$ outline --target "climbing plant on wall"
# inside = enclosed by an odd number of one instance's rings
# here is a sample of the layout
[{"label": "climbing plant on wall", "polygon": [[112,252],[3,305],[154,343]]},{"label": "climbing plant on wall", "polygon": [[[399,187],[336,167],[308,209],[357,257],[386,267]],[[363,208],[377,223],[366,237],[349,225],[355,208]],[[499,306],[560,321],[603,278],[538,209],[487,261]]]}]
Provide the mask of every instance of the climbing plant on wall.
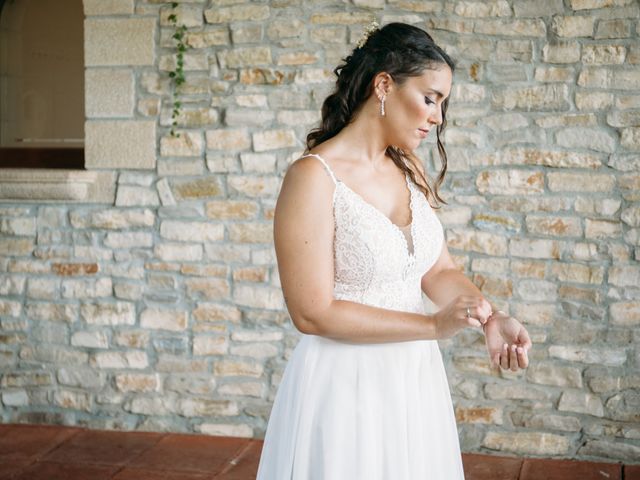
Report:
[{"label": "climbing plant on wall", "polygon": [[171,2],[172,13],[167,17],[174,30],[172,37],[175,42],[175,63],[174,70],[170,71],[169,75],[172,81],[172,106],[171,129],[171,136],[179,137],[179,133],[175,132],[182,105],[179,99],[179,87],[185,82],[184,67],[184,52],[188,49],[185,40],[185,36],[187,28],[184,24],[179,24],[177,12],[178,2]]}]

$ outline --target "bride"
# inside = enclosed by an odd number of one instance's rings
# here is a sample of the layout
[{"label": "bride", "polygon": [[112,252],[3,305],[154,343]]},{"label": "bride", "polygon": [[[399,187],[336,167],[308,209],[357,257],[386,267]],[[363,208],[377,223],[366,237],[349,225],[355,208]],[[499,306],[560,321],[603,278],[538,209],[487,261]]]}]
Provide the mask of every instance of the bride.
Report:
[{"label": "bride", "polygon": [[[448,251],[441,225],[433,211],[443,202],[438,192],[446,171],[447,157],[441,142],[455,64],[425,31],[411,25],[392,23],[380,28],[372,26],[354,50],[335,71],[338,77],[335,91],[323,103],[321,126],[307,136],[308,153],[288,167],[275,209],[274,238],[282,289],[292,321],[302,335],[286,367],[269,420],[258,473],[258,480],[373,480],[464,479],[460,451],[450,393],[437,340],[448,338],[465,328],[483,329],[491,362],[505,369],[517,370],[528,366],[529,335],[522,325],[504,312],[497,311],[456,267]],[[435,182],[429,182],[421,163],[412,153],[433,129],[443,167]],[[421,294],[425,293],[440,309],[434,314],[426,314]]]}]

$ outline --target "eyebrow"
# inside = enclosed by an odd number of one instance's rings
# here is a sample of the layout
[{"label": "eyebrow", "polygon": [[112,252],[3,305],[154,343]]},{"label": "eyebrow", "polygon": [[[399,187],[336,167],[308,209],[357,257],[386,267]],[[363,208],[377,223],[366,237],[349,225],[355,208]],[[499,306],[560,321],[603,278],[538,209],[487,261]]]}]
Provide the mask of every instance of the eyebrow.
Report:
[{"label": "eyebrow", "polygon": [[435,93],[438,97],[442,98],[444,97],[443,93],[442,93],[437,90],[429,88],[428,90]]}]

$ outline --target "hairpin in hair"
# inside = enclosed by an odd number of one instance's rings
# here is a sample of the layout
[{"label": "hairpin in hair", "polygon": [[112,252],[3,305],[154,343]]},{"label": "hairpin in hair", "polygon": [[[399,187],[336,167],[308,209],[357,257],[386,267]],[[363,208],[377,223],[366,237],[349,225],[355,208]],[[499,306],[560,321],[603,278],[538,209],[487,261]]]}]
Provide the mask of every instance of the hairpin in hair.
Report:
[{"label": "hairpin in hair", "polygon": [[360,39],[357,44],[357,48],[362,48],[365,44],[370,36],[379,28],[379,24],[376,21],[372,21],[365,29]]}]

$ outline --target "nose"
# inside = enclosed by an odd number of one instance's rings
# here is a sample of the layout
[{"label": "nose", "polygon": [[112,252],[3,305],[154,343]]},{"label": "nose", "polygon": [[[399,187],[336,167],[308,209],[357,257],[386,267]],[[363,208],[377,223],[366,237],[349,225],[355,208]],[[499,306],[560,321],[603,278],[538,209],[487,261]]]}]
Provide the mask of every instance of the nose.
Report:
[{"label": "nose", "polygon": [[436,125],[441,125],[443,120],[442,119],[443,115],[441,106],[437,105],[433,105],[428,119],[429,123]]}]

